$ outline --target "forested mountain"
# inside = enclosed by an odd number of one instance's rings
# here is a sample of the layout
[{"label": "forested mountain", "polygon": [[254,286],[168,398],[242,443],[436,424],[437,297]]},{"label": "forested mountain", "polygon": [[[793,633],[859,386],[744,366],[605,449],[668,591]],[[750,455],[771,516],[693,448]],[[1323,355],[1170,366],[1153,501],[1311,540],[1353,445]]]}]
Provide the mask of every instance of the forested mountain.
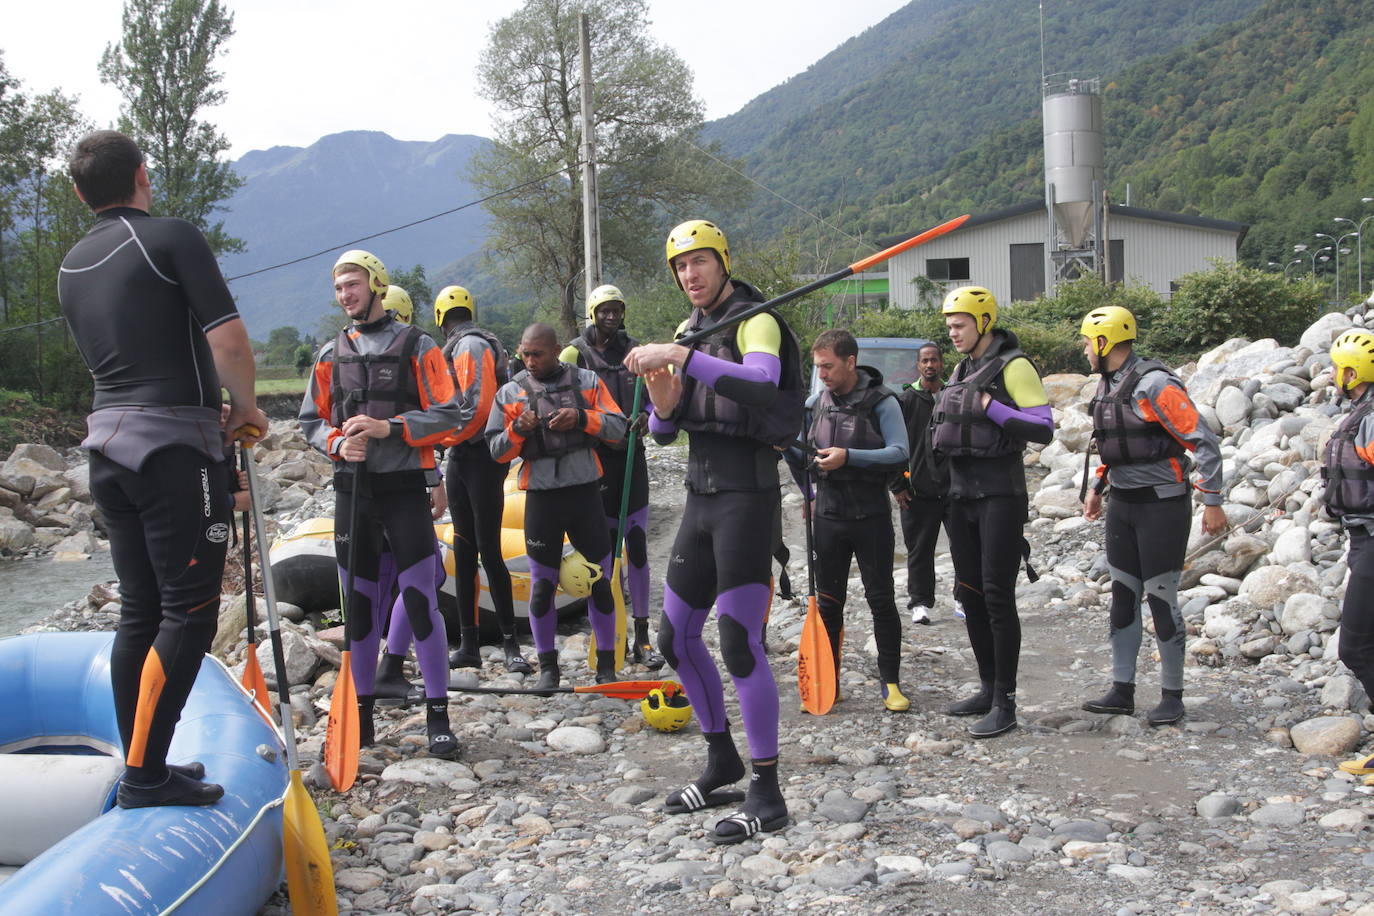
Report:
[{"label": "forested mountain", "polygon": [[[749,103],[741,111],[708,126],[706,135],[745,160],[748,173],[774,190],[851,228],[865,228],[869,210],[904,203],[913,185],[948,164],[955,155],[993,141],[1007,129],[1040,114],[1040,8],[1030,0],[914,0],[886,20],[845,43],[803,73]],[[1158,0],[1149,4],[1128,0],[1046,0],[1045,7],[1045,69],[1050,72],[1077,71],[1110,78],[1138,62],[1194,41],[1220,25],[1250,16],[1261,0]],[[798,221],[797,212],[767,195],[757,195],[750,221],[771,230]]]},{"label": "forested mountain", "polygon": [[[1374,196],[1374,2],[1370,0],[1280,0],[1264,4],[1245,20],[1216,30],[1197,42],[1138,63],[1104,80],[1107,172],[1112,199],[1124,202],[1128,183],[1132,204],[1241,221],[1252,225],[1242,250],[1243,259],[1255,265],[1292,258],[1293,242],[1317,244],[1313,233],[1335,230],[1334,217],[1367,214],[1359,198]],[[1043,193],[1039,113],[982,138],[931,175],[911,175],[893,183],[886,198],[854,215],[851,224],[877,234],[898,233],[950,213],[985,210],[1037,197]]]},{"label": "forested mountain", "polygon": [[[375,131],[352,131],[326,136],[307,148],[281,147],[247,153],[233,165],[246,182],[226,204],[225,230],[246,241],[245,253],[223,257],[221,264],[230,286],[252,336],[264,340],[271,328],[290,324],[309,334],[331,303],[330,267],[341,250],[250,276],[242,276],[468,203],[478,197],[464,177],[471,153],[491,141],[475,136],[449,135],[432,142],[400,141]],[[487,215],[478,205],[471,208],[352,246],[372,250],[394,271],[421,265],[432,271],[478,250],[486,237]]]}]

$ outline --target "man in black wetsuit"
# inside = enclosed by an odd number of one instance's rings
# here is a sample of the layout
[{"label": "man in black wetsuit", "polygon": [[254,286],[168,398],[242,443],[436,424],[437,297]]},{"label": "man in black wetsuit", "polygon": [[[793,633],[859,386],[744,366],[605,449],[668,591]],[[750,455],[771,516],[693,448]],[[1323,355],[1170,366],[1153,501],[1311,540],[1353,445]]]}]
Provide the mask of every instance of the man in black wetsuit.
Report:
[{"label": "man in black wetsuit", "polygon": [[256,405],[254,364],[248,337],[209,246],[200,231],[184,220],[150,217],[151,187],[141,151],[129,137],[104,129],[81,138],[68,165],[78,196],[98,215],[95,226],[67,255],[58,274],[61,308],[95,385],[85,447],[90,450],[90,486],[105,523],[121,594],[122,613],[111,653],[111,681],[127,769],[116,796],[120,807],[214,804],[224,793],[220,786],[202,781],[206,769],[198,762],[170,766],[166,760],[172,733],[215,632],[230,519],[226,494],[230,473],[221,432],[221,385],[229,391],[230,406],[223,428],[254,442],[267,428],[267,418]]}]

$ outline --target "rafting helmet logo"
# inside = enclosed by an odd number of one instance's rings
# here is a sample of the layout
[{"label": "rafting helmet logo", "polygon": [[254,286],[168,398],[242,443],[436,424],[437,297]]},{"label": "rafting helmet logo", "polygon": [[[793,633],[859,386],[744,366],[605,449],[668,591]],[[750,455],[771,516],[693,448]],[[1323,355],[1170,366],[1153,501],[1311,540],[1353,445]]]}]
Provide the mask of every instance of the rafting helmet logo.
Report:
[{"label": "rafting helmet logo", "polygon": [[602,571],[599,565],[591,563],[578,551],[574,550],[561,560],[559,574],[559,586],[567,594],[576,598],[583,598],[590,595],[595,582],[602,578]]},{"label": "rafting helmet logo", "polygon": [[672,732],[682,729],[691,721],[692,715],[690,702],[684,693],[679,690],[653,689],[641,701],[641,711],[646,721],[655,729],[662,732]]}]

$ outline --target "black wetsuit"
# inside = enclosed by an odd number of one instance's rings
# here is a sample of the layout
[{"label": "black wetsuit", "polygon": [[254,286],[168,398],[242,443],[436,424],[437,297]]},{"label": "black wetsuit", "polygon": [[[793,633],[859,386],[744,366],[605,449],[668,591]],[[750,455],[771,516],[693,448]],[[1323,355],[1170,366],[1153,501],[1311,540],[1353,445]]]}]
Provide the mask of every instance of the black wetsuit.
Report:
[{"label": "black wetsuit", "polygon": [[105,520],[123,608],[110,659],[115,706],[131,784],[153,785],[166,778],[166,754],[176,722],[216,630],[230,513],[224,499],[229,476],[219,435],[220,385],[205,332],[239,316],[204,236],[187,221],[153,217],[133,208],[111,208],[100,213],[95,226],[65,257],[59,276],[60,306],[94,380],[95,394],[85,446],[91,450],[90,477],[92,495]]}]

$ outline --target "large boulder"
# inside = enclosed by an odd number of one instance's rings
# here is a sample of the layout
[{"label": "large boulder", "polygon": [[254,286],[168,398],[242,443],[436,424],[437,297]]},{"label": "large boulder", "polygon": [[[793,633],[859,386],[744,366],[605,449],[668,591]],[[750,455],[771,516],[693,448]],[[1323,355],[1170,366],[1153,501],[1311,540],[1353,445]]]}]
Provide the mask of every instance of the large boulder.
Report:
[{"label": "large boulder", "polygon": [[1073,373],[1056,373],[1042,377],[1042,384],[1049,402],[1053,407],[1064,410],[1082,402],[1091,394],[1097,378]]},{"label": "large boulder", "polygon": [[19,519],[8,509],[0,508],[0,552],[15,553],[25,550],[33,545],[35,541],[35,536],[33,528],[25,522]]},{"label": "large boulder", "polygon": [[7,460],[6,464],[13,460],[24,459],[30,460],[51,471],[61,472],[66,469],[66,463],[60,454],[48,445],[24,443],[16,446]]},{"label": "large boulder", "polygon": [[1310,566],[1302,563],[1291,566],[1262,566],[1249,573],[1243,581],[1239,593],[1257,607],[1268,608],[1284,602],[1291,596],[1301,592],[1315,592],[1319,586],[1317,576]]},{"label": "large boulder", "polygon": [[1338,617],[1338,613],[1334,603],[1318,594],[1307,592],[1298,592],[1288,596],[1284,602],[1283,609],[1279,623],[1285,634],[1292,635],[1306,630],[1317,631],[1329,631],[1335,628]]},{"label": "large boulder", "polygon": [[1339,756],[1350,752],[1358,744],[1362,729],[1360,717],[1331,716],[1308,719],[1291,727],[1290,736],[1296,749],[1301,753],[1328,756]]},{"label": "large boulder", "polygon": [[1354,325],[1352,320],[1342,312],[1331,312],[1322,316],[1305,330],[1298,344],[1316,353],[1327,351],[1337,336]]}]

